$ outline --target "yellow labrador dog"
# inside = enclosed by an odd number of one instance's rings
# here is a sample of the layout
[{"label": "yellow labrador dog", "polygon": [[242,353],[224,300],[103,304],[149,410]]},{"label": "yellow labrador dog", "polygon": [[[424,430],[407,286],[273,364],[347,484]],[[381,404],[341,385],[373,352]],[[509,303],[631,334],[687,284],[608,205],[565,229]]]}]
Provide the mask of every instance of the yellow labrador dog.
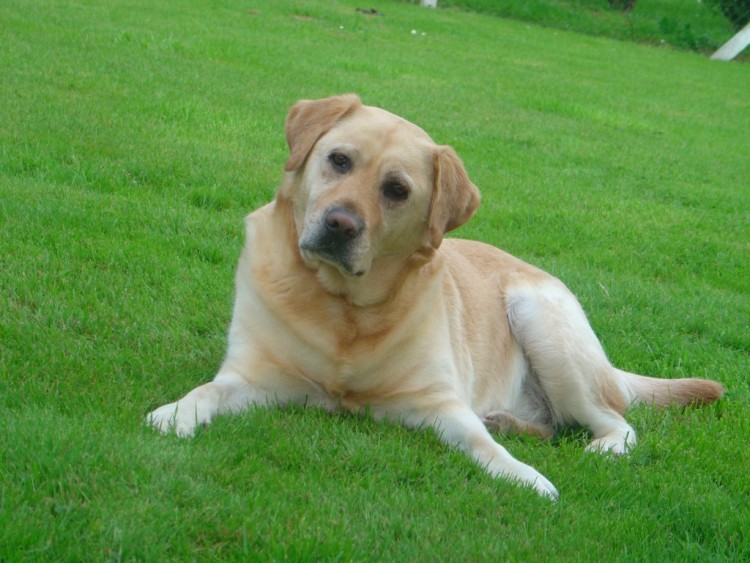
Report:
[{"label": "yellow labrador dog", "polygon": [[483,243],[443,238],[445,233],[465,223],[477,209],[481,197],[452,147],[436,145],[422,129],[387,111],[363,105],[354,94],[294,104],[285,123],[290,153],[283,182],[274,200],[246,218],[246,241],[236,275],[236,298],[226,358],[214,380],[147,415],[151,425],[186,437],[221,413],[239,412],[253,404],[299,404],[370,413],[417,428],[433,427],[443,441],[464,451],[490,473],[534,488],[540,495],[557,498],[555,486],[533,468],[515,459],[488,431],[525,432],[548,438],[560,425],[579,424],[589,428],[594,438],[588,449],[622,454],[635,443],[635,432],[622,416],[630,404],[637,401],[658,405],[708,403],[722,396],[723,387],[713,381],[697,379],[659,380],[622,371],[611,365],[575,297],[555,277]]}]

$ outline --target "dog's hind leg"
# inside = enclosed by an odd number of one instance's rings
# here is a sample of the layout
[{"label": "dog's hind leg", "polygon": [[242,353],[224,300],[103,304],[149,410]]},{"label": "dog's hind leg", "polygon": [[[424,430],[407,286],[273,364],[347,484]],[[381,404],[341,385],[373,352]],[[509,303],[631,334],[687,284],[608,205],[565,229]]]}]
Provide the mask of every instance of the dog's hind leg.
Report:
[{"label": "dog's hind leg", "polygon": [[554,429],[550,426],[545,424],[525,421],[505,411],[494,411],[485,415],[481,420],[489,431],[500,433],[504,435],[525,434],[544,439],[550,438],[554,433]]},{"label": "dog's hind leg", "polygon": [[506,306],[512,331],[522,348],[548,400],[555,424],[575,423],[587,427],[595,438],[587,449],[618,454],[625,453],[636,441],[635,432],[623,417],[629,401],[615,369],[608,360],[582,309],[573,295],[556,279],[537,286],[525,286],[508,291]]}]

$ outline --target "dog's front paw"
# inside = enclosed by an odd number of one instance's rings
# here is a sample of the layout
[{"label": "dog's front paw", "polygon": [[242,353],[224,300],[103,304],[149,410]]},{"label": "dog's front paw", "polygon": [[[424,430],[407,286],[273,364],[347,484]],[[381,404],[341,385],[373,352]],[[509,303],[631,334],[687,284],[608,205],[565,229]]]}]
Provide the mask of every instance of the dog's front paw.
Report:
[{"label": "dog's front paw", "polygon": [[519,477],[519,481],[524,485],[530,486],[541,496],[548,498],[553,501],[559,500],[559,494],[556,488],[549,480],[536,470],[529,466],[526,466],[526,468]]},{"label": "dog's front paw", "polygon": [[503,462],[503,463],[488,467],[488,468],[493,475],[513,481],[525,487],[529,487],[533,489],[540,495],[554,501],[558,500],[559,494],[554,485],[544,476],[532,467],[515,459],[511,459]]},{"label": "dog's front paw", "polygon": [[183,400],[165,405],[156,409],[147,415],[146,420],[148,424],[165,434],[174,431],[178,437],[192,437],[195,433],[196,428],[200,425],[210,423],[210,417],[206,416],[201,416],[198,405],[193,401]]}]

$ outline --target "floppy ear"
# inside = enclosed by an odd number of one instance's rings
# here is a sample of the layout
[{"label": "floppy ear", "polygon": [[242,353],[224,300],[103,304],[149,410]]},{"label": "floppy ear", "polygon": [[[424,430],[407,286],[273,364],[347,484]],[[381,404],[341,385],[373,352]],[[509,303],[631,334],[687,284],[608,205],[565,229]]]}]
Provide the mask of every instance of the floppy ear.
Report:
[{"label": "floppy ear", "polygon": [[359,97],[355,93],[318,100],[300,100],[291,109],[287,117],[285,129],[287,142],[290,149],[290,155],[285,167],[285,171],[294,171],[302,166],[311,150],[320,137],[326,133],[338,120],[361,104]]},{"label": "floppy ear", "polygon": [[434,177],[433,192],[429,223],[429,229],[430,243],[433,248],[439,248],[444,234],[462,225],[469,220],[479,206],[480,200],[480,194],[478,189],[470,180],[460,159],[451,146],[438,146],[435,151],[434,162]]}]

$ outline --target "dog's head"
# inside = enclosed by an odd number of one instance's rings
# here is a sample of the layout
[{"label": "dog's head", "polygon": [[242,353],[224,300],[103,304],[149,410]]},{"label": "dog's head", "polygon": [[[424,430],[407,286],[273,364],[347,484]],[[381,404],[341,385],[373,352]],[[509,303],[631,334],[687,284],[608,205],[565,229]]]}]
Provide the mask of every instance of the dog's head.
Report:
[{"label": "dog's head", "polygon": [[366,275],[378,261],[402,260],[418,251],[438,248],[444,234],[466,222],[479,205],[479,191],[469,179],[459,158],[451,147],[436,145],[424,131],[415,125],[382,109],[362,105],[357,95],[346,95],[312,101],[302,100],[292,107],[286,122],[286,135],[291,153],[285,168],[288,175],[278,195],[291,201],[300,253],[305,262],[314,267],[333,266],[343,277],[360,277]]}]

